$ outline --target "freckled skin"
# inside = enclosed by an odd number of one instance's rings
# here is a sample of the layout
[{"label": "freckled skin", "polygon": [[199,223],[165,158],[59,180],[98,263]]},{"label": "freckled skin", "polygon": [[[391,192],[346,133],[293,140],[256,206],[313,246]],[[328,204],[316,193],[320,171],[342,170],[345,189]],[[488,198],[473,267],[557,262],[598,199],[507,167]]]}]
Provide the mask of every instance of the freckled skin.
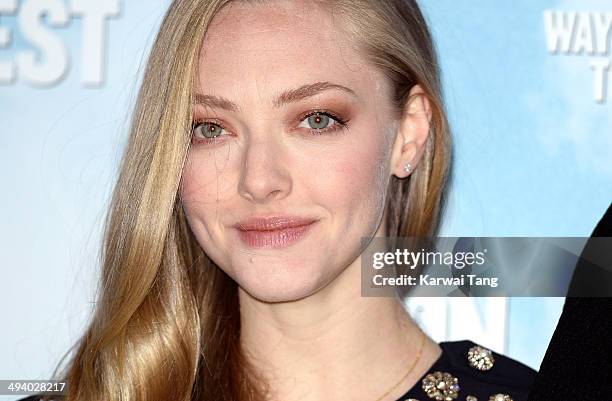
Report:
[{"label": "freckled skin", "polygon": [[[320,291],[350,266],[356,266],[361,251],[361,237],[371,237],[379,230],[383,212],[384,190],[390,174],[390,147],[394,136],[389,87],[380,71],[369,65],[325,10],[295,2],[274,2],[269,5],[232,4],[217,15],[205,38],[198,69],[197,93],[227,98],[241,107],[237,112],[197,105],[193,108],[196,121],[212,120],[225,128],[219,141],[212,143],[194,141],[183,174],[181,194],[188,221],[200,244],[210,257],[252,297],[269,302],[298,300]],[[296,215],[320,219],[306,237],[286,248],[274,249],[252,249],[240,242],[232,225],[248,217],[263,214]],[[337,90],[326,90],[310,98],[275,108],[272,101],[279,93],[315,82],[328,82],[351,88],[356,96]],[[316,109],[330,110],[348,121],[348,127],[318,135],[301,116]]]}]

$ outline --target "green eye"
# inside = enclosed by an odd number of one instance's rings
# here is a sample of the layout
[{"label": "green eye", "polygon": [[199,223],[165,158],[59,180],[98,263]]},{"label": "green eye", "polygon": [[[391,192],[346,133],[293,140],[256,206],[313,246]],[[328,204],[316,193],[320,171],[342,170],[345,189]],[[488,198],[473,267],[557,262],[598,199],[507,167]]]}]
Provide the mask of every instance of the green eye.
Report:
[{"label": "green eye", "polygon": [[338,131],[347,126],[347,121],[335,115],[330,112],[321,110],[317,111],[316,110],[305,116],[304,116],[299,127],[304,128],[311,131],[312,134],[318,134],[329,133]]},{"label": "green eye", "polygon": [[[338,132],[343,128],[347,127],[347,121],[327,111],[318,110],[320,111],[312,111],[309,115],[303,116],[299,127],[308,131],[313,135],[321,135],[325,133],[333,133]],[[233,134],[228,133],[224,127],[218,123],[210,121],[194,121],[192,131],[193,140],[205,143],[221,143],[225,139]]]},{"label": "green eye", "polygon": [[323,129],[327,127],[329,123],[330,119],[330,117],[324,114],[318,113],[317,113],[308,117],[308,123],[312,129]]},{"label": "green eye", "polygon": [[194,129],[194,134],[208,139],[212,139],[217,137],[221,135],[223,128],[217,124],[208,122],[203,122],[205,123],[200,123],[195,125],[193,131]]}]

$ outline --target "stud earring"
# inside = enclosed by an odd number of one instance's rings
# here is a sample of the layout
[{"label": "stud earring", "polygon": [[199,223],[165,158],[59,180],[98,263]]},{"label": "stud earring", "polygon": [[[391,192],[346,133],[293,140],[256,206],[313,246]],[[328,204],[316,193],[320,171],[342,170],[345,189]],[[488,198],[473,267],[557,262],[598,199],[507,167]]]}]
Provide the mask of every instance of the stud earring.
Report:
[{"label": "stud earring", "polygon": [[405,169],[406,173],[410,173],[412,171],[412,167],[410,163],[406,163],[404,166],[404,171]]}]

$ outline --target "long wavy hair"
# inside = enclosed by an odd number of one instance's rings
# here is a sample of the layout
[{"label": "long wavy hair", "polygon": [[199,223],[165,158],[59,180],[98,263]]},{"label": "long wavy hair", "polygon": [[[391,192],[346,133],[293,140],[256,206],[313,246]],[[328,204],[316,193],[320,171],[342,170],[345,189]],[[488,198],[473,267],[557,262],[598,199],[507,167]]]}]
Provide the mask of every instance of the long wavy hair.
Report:
[{"label": "long wavy hair", "polygon": [[[162,23],[149,57],[133,116],[130,135],[106,220],[101,257],[101,277],[95,311],[84,334],[69,353],[59,376],[68,382],[67,401],[221,401],[258,401],[266,399],[266,385],[248,362],[240,346],[240,322],[237,284],[208,257],[197,242],[186,221],[179,195],[181,175],[190,145],[193,97],[200,49],[211,20],[230,0],[176,0],[171,4]],[[381,69],[394,87],[393,102],[400,117],[403,113],[411,88],[418,83],[430,102],[432,114],[429,134],[423,157],[413,174],[407,179],[391,178],[387,195],[387,236],[431,236],[436,230],[450,163],[450,143],[448,126],[442,100],[439,69],[433,41],[423,16],[415,0],[313,0],[317,5],[330,11],[355,42],[369,62]]]}]

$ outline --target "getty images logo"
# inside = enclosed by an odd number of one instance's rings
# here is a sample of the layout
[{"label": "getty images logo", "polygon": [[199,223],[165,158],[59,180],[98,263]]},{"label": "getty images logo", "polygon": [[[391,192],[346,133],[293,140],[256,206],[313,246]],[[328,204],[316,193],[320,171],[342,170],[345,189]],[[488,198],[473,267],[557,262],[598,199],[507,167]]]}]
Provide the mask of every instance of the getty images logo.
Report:
[{"label": "getty images logo", "polygon": [[[28,46],[24,49],[12,51],[12,57],[0,56],[0,85],[13,84],[17,78],[32,85],[46,87],[55,85],[62,81],[69,69],[70,53],[62,38],[58,35],[59,31],[51,28],[65,28],[73,18],[80,18],[80,30],[81,58],[79,62],[81,83],[86,86],[101,86],[104,82],[107,19],[120,15],[120,0],[72,0],[68,2],[60,0],[0,0],[0,52],[10,51],[14,33],[18,33],[24,40]],[[9,25],[7,16],[14,16],[16,23]]]},{"label": "getty images logo", "polygon": [[611,61],[609,56],[610,44],[610,34],[612,30],[612,12],[561,11],[545,10],[543,15],[548,51],[552,54],[578,55],[589,56],[589,62],[593,75],[593,94],[595,102],[602,103],[606,100],[607,82]]}]

